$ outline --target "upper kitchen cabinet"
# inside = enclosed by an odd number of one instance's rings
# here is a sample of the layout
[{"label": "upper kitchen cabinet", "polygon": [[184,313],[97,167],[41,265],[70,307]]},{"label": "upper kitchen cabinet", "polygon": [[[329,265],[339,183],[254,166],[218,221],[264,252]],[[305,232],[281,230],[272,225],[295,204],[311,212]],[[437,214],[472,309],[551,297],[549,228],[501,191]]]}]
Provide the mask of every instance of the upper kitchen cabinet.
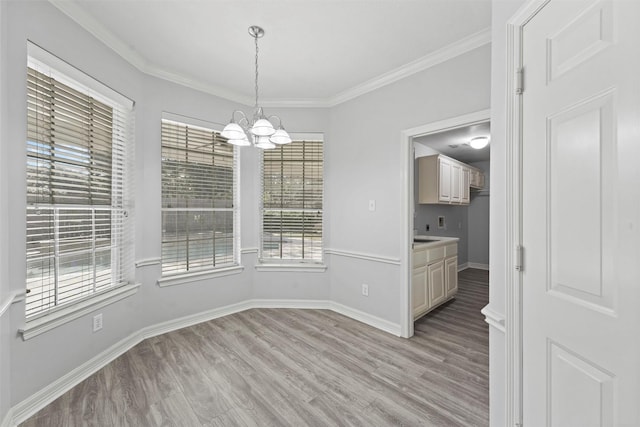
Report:
[{"label": "upper kitchen cabinet", "polygon": [[465,205],[470,203],[470,188],[481,189],[484,185],[484,174],[479,170],[466,164],[443,155],[432,155],[418,158],[418,204],[446,204]]}]

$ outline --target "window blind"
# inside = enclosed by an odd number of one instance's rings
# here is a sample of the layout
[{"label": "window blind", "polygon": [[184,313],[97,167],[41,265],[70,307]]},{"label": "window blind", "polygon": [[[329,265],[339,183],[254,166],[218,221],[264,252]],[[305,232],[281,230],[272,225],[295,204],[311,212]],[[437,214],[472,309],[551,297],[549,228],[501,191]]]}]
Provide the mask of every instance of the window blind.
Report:
[{"label": "window blind", "polygon": [[87,297],[125,283],[133,276],[133,231],[128,217],[133,212],[130,202],[131,186],[130,162],[133,158],[131,135],[132,118],[131,107],[96,99],[91,90],[79,84],[73,87],[60,81],[55,71],[36,61],[30,61],[27,68],[26,219],[27,282],[26,313],[27,317],[45,314],[58,307]]},{"label": "window blind", "polygon": [[214,130],[179,122],[163,119],[161,132],[162,156],[162,275],[168,275],[206,269],[213,269],[237,264],[237,208],[237,156],[233,147]]},{"label": "window blind", "polygon": [[262,215],[261,260],[278,260],[322,262],[323,212],[323,141],[295,141],[290,144],[278,146],[274,150],[263,150],[262,173]]}]

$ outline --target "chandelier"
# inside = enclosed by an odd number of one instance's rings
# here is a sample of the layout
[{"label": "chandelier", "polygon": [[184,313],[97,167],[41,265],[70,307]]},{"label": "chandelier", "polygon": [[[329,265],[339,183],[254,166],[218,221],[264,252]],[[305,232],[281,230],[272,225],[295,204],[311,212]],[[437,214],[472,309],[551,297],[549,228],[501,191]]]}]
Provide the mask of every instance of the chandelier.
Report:
[{"label": "chandelier", "polygon": [[[264,149],[271,149],[276,147],[276,144],[288,144],[292,141],[289,135],[283,127],[281,119],[277,116],[273,115],[268,117],[264,114],[263,108],[259,107],[258,100],[258,39],[264,36],[264,29],[258,26],[250,26],[248,31],[255,41],[255,100],[254,111],[251,119],[240,110],[235,110],[232,114],[230,122],[224,128],[221,135],[227,139],[230,144],[241,146],[253,146]],[[272,123],[272,119],[277,119],[277,130]]]}]

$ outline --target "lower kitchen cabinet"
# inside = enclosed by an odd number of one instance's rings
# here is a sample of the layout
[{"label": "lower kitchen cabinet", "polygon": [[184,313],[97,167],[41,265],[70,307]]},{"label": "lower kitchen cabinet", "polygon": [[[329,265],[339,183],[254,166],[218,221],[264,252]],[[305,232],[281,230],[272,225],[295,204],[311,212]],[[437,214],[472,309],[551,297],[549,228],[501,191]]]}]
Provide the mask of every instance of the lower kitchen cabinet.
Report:
[{"label": "lower kitchen cabinet", "polygon": [[412,278],[412,307],[413,313],[425,313],[429,308],[429,294],[427,286],[427,266],[421,266],[423,267],[414,268]]},{"label": "lower kitchen cabinet", "polygon": [[445,274],[444,261],[440,260],[427,266],[428,286],[430,293],[430,306],[433,307],[443,302],[446,297],[445,286]]},{"label": "lower kitchen cabinet", "polygon": [[418,244],[414,246],[411,289],[412,293],[412,309],[414,320],[424,315],[441,304],[454,297],[457,292],[457,243],[443,244]]},{"label": "lower kitchen cabinet", "polygon": [[457,260],[457,256],[453,256],[445,259],[444,264],[446,279],[446,298],[450,297],[456,294],[458,289],[458,283],[457,266],[458,268]]}]

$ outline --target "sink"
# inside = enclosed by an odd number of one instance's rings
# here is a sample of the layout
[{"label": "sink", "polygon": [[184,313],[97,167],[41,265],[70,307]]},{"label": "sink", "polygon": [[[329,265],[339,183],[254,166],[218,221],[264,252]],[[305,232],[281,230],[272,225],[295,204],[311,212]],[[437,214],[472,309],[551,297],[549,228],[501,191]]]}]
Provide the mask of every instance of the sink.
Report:
[{"label": "sink", "polygon": [[414,243],[422,243],[437,242],[441,240],[424,239],[414,239]]}]

